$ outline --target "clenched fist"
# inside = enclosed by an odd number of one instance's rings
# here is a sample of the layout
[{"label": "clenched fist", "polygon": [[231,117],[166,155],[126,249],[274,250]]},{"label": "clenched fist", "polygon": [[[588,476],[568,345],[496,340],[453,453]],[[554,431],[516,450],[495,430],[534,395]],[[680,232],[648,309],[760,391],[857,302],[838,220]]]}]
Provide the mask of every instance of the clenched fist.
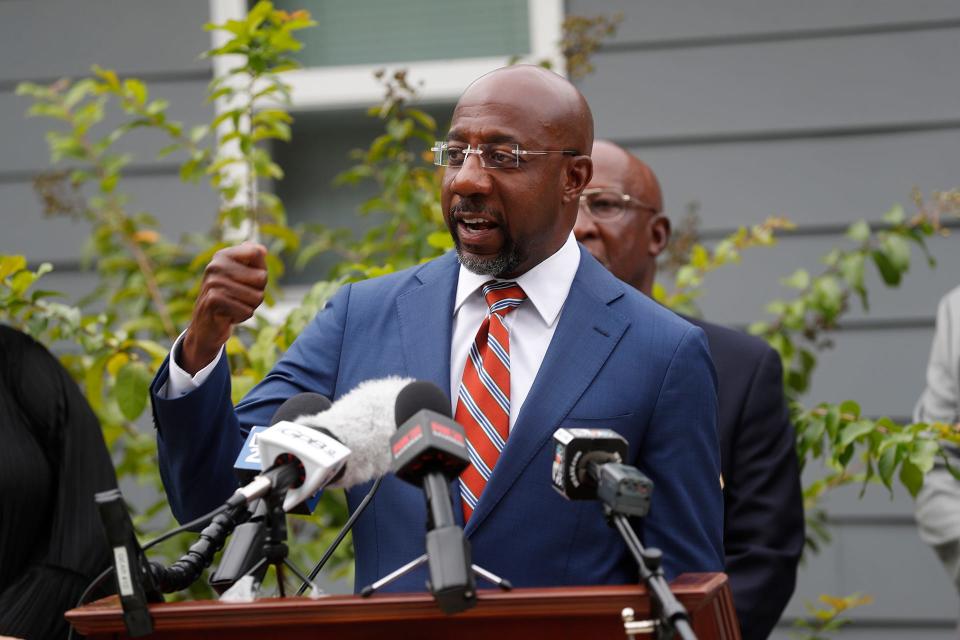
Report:
[{"label": "clenched fist", "polygon": [[262,303],[267,282],[266,249],[262,244],[245,242],[239,245],[219,250],[206,267],[200,291],[194,308],[190,325],[184,337],[178,363],[184,370],[192,375],[212,361],[230,336],[233,325],[241,323],[252,317],[258,306]]}]

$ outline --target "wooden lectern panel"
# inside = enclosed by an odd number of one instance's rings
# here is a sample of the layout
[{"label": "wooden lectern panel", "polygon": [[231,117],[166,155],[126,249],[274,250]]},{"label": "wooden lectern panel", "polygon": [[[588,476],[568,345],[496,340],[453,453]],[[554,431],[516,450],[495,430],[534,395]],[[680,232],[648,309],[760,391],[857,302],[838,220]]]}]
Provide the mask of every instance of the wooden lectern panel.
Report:
[{"label": "wooden lectern panel", "polygon": [[[634,585],[517,589],[510,592],[480,590],[476,608],[449,617],[441,612],[429,594],[376,594],[369,598],[354,596],[330,596],[317,599],[299,598],[269,598],[250,603],[224,603],[216,601],[165,603],[150,606],[156,631],[150,638],[176,640],[229,638],[239,640],[325,638],[351,640],[392,638],[479,640],[534,640],[538,638],[587,640],[626,639],[621,613],[624,607],[634,608],[636,620],[648,618],[650,605],[646,588]],[[675,594],[691,615],[694,630],[700,640],[739,640],[740,636],[726,575],[716,574],[684,574],[670,584]],[[126,639],[119,602],[113,597],[67,612],[67,618],[78,632],[95,639]]]}]

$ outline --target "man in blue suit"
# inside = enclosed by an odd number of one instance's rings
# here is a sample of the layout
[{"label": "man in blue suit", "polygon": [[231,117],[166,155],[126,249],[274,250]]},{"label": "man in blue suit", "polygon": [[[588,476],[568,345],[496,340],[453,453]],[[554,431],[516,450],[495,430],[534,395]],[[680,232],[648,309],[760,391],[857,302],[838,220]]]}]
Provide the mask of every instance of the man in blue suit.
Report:
[{"label": "man in blue suit", "polygon": [[[718,377],[719,429],[725,508],[724,539],[726,571],[729,577],[744,640],[767,639],[794,591],[798,564],[804,543],[804,518],[794,431],[789,419],[783,390],[782,367],[778,354],[762,340],[712,323],[690,319],[706,333]],[[648,296],[652,295],[657,256],[666,248],[670,234],[670,220],[664,215],[660,184],[650,167],[612,142],[597,141],[592,152],[594,174],[581,199],[582,205],[574,231],[577,238],[612,273]]]},{"label": "man in blue suit", "polygon": [[[495,319],[509,335],[509,389],[502,389],[505,439],[472,509],[465,514],[458,481],[452,489],[458,519],[472,545],[473,561],[521,586],[630,583],[637,579],[636,567],[615,530],[607,525],[598,502],[567,502],[551,488],[552,435],[558,427],[614,428],[630,442],[630,460],[656,483],[651,511],[636,527],[646,545],[663,549],[666,574],[722,570],[722,503],[717,435],[715,378],[703,332],[617,280],[577,245],[572,233],[580,194],[591,178],[592,115],[583,96],[564,78],[535,66],[516,66],[495,71],[474,82],[458,101],[447,140],[437,144],[437,163],[444,166],[442,205],[457,251],[415,268],[343,287],[294,343],[276,367],[235,408],[231,405],[229,372],[222,350],[233,325],[250,317],[262,300],[266,276],[263,246],[246,244],[220,251],[208,265],[191,322],[152,385],[162,475],[175,516],[184,521],[220,504],[237,486],[230,467],[250,426],[266,424],[284,399],[307,390],[336,399],[367,379],[398,375],[431,381],[450,391],[454,407],[466,400],[466,362],[477,363],[475,344],[489,344],[483,328],[492,324],[482,291],[490,281],[516,283],[524,297],[510,314]],[[355,526],[356,586],[365,585],[423,553],[426,513],[422,491],[390,476]],[[425,574],[413,572],[392,585],[394,590],[423,590]],[[368,486],[348,490],[349,507],[355,508]]]}]

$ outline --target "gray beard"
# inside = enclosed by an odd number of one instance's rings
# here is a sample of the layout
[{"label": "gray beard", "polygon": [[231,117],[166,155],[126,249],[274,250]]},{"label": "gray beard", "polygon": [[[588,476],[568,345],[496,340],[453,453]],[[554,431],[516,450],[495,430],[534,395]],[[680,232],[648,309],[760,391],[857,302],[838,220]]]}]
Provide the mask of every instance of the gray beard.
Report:
[{"label": "gray beard", "polygon": [[498,277],[506,273],[513,273],[519,265],[521,260],[514,246],[507,251],[503,252],[492,258],[478,258],[475,256],[464,255],[458,242],[456,250],[460,264],[473,273],[480,275],[485,275]]}]

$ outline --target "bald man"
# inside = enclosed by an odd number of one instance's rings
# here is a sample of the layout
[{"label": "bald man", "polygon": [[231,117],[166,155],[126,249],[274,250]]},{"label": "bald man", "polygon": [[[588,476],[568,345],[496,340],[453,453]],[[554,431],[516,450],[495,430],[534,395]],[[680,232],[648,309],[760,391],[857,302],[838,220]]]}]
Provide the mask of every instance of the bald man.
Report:
[{"label": "bald man", "polygon": [[[789,421],[782,386],[782,367],[777,353],[760,339],[700,320],[688,319],[706,332],[718,377],[720,446],[724,480],[725,525],[724,530],[725,564],[745,640],[767,638],[794,591],[797,566],[804,542],[804,519],[793,428]],[[651,297],[656,271],[656,259],[670,239],[670,221],[663,213],[662,188],[650,167],[612,142],[598,141],[593,146],[593,177],[583,196],[574,235],[611,273]]]},{"label": "bald man", "polygon": [[[560,427],[614,428],[630,442],[629,459],[657,483],[651,510],[637,530],[646,543],[663,549],[666,574],[722,570],[722,501],[716,423],[715,380],[704,333],[610,275],[578,246],[572,233],[581,193],[591,178],[592,115],[582,95],[564,78],[538,67],[516,66],[493,72],[474,82],[459,99],[446,140],[435,143],[436,163],[444,168],[441,203],[457,251],[412,269],[343,287],[300,336],[265,379],[234,408],[230,401],[230,377],[222,349],[233,325],[248,318],[262,299],[266,275],[263,246],[246,244],[220,251],[207,268],[190,325],[152,384],[162,475],[175,516],[186,521],[218,505],[237,487],[230,467],[250,427],[266,424],[283,400],[301,392],[317,392],[335,400],[365,380],[394,375],[431,381],[450,392],[451,410],[467,431],[472,463],[451,488],[457,521],[471,543],[474,562],[522,586],[630,583],[638,579],[634,562],[597,502],[568,502],[552,489],[553,433]],[[420,490],[389,475],[353,530],[358,589],[424,553],[425,504]],[[391,584],[393,590],[422,591],[426,575],[420,569]],[[355,509],[370,485],[347,491],[350,508]]]}]

